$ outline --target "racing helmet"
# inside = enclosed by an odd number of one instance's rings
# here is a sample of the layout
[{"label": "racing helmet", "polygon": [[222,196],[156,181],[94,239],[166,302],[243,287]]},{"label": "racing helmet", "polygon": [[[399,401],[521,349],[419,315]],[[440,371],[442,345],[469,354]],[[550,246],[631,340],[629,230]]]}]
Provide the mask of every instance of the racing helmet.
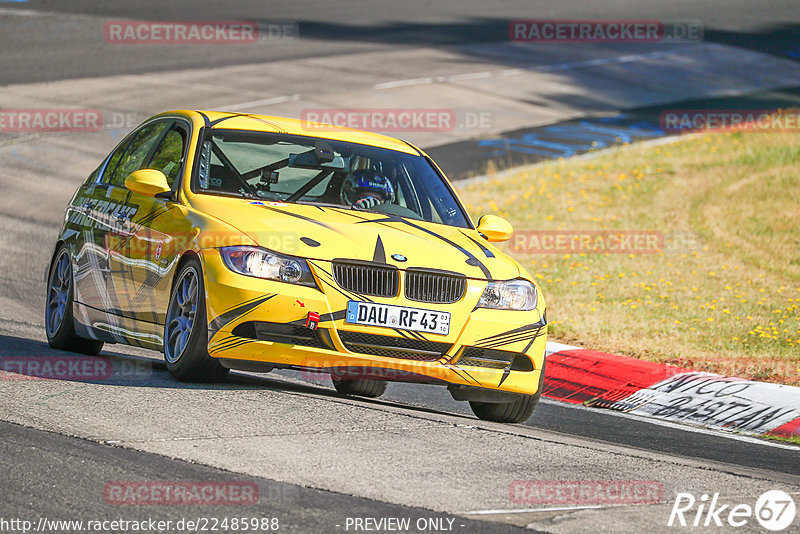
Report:
[{"label": "racing helmet", "polygon": [[371,195],[381,200],[381,202],[393,202],[395,198],[395,192],[391,182],[388,178],[377,171],[369,169],[360,169],[352,172],[345,180],[342,191],[343,200],[352,205],[360,198],[366,195]]}]

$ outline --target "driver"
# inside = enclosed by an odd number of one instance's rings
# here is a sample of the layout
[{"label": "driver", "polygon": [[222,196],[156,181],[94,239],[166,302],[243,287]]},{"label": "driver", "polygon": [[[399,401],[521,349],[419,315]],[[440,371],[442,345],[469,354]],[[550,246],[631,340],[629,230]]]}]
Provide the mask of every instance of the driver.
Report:
[{"label": "driver", "polygon": [[395,192],[390,180],[377,171],[366,169],[361,169],[352,172],[345,181],[343,188],[343,198],[348,205],[353,205],[362,209],[370,209],[381,203],[392,202],[395,198]]}]

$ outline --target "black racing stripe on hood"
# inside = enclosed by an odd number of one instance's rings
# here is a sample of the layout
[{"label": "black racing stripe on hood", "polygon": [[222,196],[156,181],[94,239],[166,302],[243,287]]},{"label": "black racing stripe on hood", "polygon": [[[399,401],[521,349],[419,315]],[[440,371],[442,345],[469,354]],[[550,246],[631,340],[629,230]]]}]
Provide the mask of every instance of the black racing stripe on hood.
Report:
[{"label": "black racing stripe on hood", "polygon": [[282,210],[272,206],[262,205],[260,207],[285,215],[303,220],[318,225],[335,232],[341,235],[345,235],[339,231],[327,224],[312,218],[308,217],[288,211]]},{"label": "black racing stripe on hood", "polygon": [[378,235],[372,261],[378,263],[386,263],[386,258],[385,251],[380,235]]},{"label": "black racing stripe on hood", "polygon": [[399,217],[390,215],[385,218],[371,221],[365,221],[367,220],[355,224],[361,224],[367,222],[381,223],[390,222],[396,222],[405,224],[439,239],[444,242],[455,248],[467,256],[468,260],[472,260],[477,263],[475,266],[479,267],[487,279],[491,280],[492,276],[488,268],[470,252],[451,240],[433,231],[412,223],[411,222]]},{"label": "black racing stripe on hood", "polygon": [[387,227],[394,231],[400,231],[414,237],[419,237],[408,229],[392,227],[386,222],[397,222],[391,217],[380,219],[370,219],[361,215],[357,212],[339,208],[328,208],[331,209],[335,209],[342,214],[351,216],[359,220],[359,223],[375,223]]},{"label": "black racing stripe on hood", "polygon": [[495,257],[493,253],[486,247],[481,243],[470,236],[466,234],[462,231],[462,234],[476,244],[482,251],[487,258],[493,258]]}]

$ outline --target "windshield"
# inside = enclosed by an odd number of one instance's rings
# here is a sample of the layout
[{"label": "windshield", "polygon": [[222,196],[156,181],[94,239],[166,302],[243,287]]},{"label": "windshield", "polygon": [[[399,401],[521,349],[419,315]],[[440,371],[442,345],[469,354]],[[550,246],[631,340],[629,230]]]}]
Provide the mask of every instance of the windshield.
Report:
[{"label": "windshield", "polygon": [[200,149],[200,159],[196,175],[196,192],[237,196],[259,200],[292,203],[306,203],[368,211],[461,227],[469,227],[464,211],[443,179],[424,157],[358,144],[281,134],[213,129],[204,136]]}]

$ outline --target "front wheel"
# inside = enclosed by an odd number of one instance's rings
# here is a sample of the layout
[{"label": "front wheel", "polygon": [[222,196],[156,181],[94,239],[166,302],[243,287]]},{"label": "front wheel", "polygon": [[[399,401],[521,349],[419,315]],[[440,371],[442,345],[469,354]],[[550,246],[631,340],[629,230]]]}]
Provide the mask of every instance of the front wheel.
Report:
[{"label": "front wheel", "polygon": [[387,382],[382,380],[362,379],[342,379],[332,378],[335,389],[340,393],[371,398],[376,398],[381,396],[385,391],[387,387]]},{"label": "front wheel", "polygon": [[45,327],[48,344],[54,349],[71,351],[89,355],[98,355],[103,347],[103,341],[78,337],[75,333],[73,311],[73,303],[74,293],[71,261],[67,247],[62,244],[57,251],[55,259],[50,269],[48,278],[45,314]]},{"label": "front wheel", "polygon": [[175,279],[167,311],[164,334],[164,350],[167,367],[172,376],[181,381],[208,381],[223,377],[229,371],[208,354],[207,345],[208,341],[204,284],[200,262],[195,258],[190,258],[183,266]]},{"label": "front wheel", "polygon": [[521,395],[512,402],[504,403],[491,403],[472,401],[468,402],[473,412],[479,419],[484,420],[505,423],[521,423],[530,418],[541,396],[544,384],[544,377],[545,371],[544,362],[540,374],[537,392],[532,395]]}]

